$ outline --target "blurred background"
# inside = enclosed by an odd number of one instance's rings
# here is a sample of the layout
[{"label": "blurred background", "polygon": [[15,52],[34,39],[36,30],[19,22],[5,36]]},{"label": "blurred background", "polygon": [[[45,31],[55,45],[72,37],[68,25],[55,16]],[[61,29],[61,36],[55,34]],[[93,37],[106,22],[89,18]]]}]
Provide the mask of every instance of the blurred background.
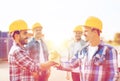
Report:
[{"label": "blurred background", "polygon": [[[8,68],[7,59],[8,53],[12,44],[12,39],[9,37],[8,32],[8,28],[11,22],[17,19],[21,19],[25,20],[28,24],[28,25],[30,29],[35,22],[40,22],[43,27],[43,30],[44,38],[47,44],[49,50],[58,50],[61,54],[63,56],[67,56],[67,55],[66,51],[69,43],[73,38],[73,28],[77,25],[85,24],[84,23],[85,19],[89,16],[94,16],[98,17],[102,20],[103,24],[103,30],[101,36],[102,39],[107,43],[113,45],[118,51],[120,56],[120,26],[119,22],[120,18],[120,1],[118,0],[1,0],[0,3],[0,81],[9,81],[8,76]],[[59,76],[60,80],[62,78],[64,79],[60,81],[66,81],[66,72],[62,71],[57,71],[54,69],[52,70],[56,72],[57,73],[55,75],[53,74],[51,75],[50,80],[50,81],[54,81],[51,79],[57,80],[58,78]],[[56,75],[58,76],[58,77],[54,76]]]}]

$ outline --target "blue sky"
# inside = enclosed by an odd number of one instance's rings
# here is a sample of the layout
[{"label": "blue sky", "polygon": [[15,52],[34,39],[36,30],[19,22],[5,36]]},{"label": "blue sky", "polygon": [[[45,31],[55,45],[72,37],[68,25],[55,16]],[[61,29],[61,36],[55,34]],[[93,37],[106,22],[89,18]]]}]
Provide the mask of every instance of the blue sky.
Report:
[{"label": "blue sky", "polygon": [[120,1],[118,0],[1,0],[0,3],[0,30],[3,31],[8,31],[8,28],[11,22],[17,19],[24,19],[28,24],[29,28],[31,28],[32,24],[34,24],[36,22],[40,22],[43,26],[43,33],[45,34],[46,38],[53,40],[58,39],[58,41],[62,41],[64,39],[71,37],[73,32],[72,31],[75,26],[79,24],[83,24],[85,20],[88,16],[96,16],[100,18],[103,22],[103,29],[102,36],[106,39],[112,39],[114,35],[116,32],[120,32]]}]

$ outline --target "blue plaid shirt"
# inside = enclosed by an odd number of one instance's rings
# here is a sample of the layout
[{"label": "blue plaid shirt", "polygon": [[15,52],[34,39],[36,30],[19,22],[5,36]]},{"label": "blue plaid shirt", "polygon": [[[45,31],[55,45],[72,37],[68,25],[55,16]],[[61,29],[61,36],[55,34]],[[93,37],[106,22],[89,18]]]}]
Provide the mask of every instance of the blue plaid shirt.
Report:
[{"label": "blue plaid shirt", "polygon": [[118,60],[117,54],[118,54],[115,48],[113,48],[113,47],[102,42],[98,45],[98,50],[96,52],[93,56],[91,60],[89,62],[88,60],[89,56],[88,58],[88,47],[89,45],[86,46],[74,56],[73,57],[70,61],[65,63],[63,67],[66,68],[74,68],[80,66],[80,75],[81,81],[116,81],[116,80],[118,77],[118,63],[117,58]]}]

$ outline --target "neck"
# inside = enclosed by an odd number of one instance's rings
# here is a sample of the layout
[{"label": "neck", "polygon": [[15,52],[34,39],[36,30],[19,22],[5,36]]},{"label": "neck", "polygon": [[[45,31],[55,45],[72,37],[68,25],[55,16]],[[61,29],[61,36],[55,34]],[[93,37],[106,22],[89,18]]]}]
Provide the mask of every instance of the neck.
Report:
[{"label": "neck", "polygon": [[35,40],[40,40],[40,38],[35,38]]},{"label": "neck", "polygon": [[78,42],[82,39],[77,39],[74,41]]},{"label": "neck", "polygon": [[34,40],[40,40],[42,38],[38,36],[33,37],[36,39]]},{"label": "neck", "polygon": [[21,47],[24,47],[24,45],[23,45],[17,40],[15,40],[16,44],[17,44]]}]

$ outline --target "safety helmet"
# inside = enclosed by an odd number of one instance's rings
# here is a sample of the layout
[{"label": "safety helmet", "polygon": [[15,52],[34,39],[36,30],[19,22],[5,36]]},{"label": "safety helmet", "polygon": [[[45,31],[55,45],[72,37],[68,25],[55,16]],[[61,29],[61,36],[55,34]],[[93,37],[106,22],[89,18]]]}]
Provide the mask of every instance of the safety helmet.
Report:
[{"label": "safety helmet", "polygon": [[102,21],[98,18],[93,16],[89,16],[91,17],[88,17],[84,25],[85,26],[97,29],[101,31],[102,33]]},{"label": "safety helmet", "polygon": [[16,20],[10,24],[9,29],[9,33],[16,31],[23,30],[27,30],[28,28],[27,23],[23,20],[19,19],[21,20]]},{"label": "safety helmet", "polygon": [[34,24],[33,23],[32,30],[33,30],[38,27],[42,28],[41,24],[37,22]]},{"label": "safety helmet", "polygon": [[82,31],[82,27],[83,26],[79,25],[75,27],[73,31],[74,32],[81,31],[82,33],[83,29]]}]

